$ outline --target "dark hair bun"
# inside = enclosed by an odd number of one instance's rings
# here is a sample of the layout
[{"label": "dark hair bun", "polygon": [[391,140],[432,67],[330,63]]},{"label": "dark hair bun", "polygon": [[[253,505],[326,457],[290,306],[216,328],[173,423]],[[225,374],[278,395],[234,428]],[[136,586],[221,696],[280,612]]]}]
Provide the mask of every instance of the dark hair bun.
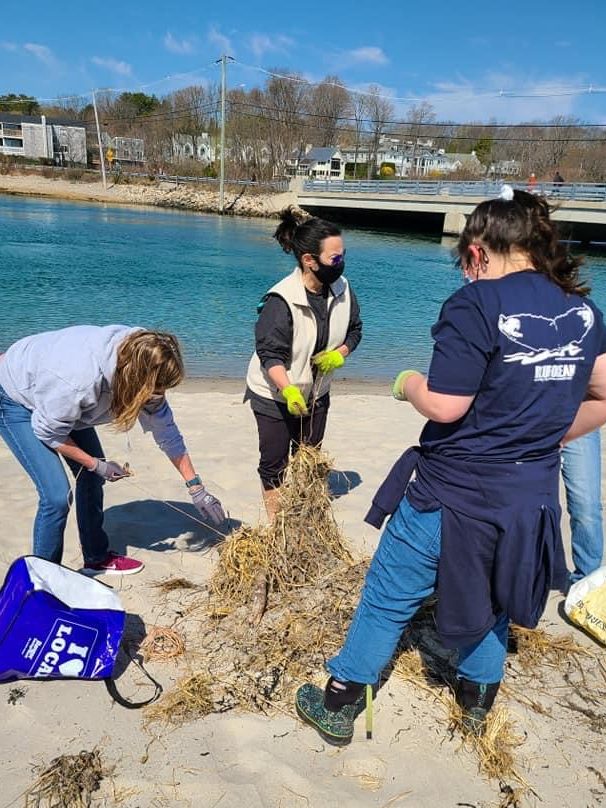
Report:
[{"label": "dark hair bun", "polygon": [[281,211],[280,216],[281,222],[274,233],[274,237],[286,253],[292,253],[294,248],[293,241],[294,234],[297,228],[307,217],[301,212],[297,210],[291,205]]}]

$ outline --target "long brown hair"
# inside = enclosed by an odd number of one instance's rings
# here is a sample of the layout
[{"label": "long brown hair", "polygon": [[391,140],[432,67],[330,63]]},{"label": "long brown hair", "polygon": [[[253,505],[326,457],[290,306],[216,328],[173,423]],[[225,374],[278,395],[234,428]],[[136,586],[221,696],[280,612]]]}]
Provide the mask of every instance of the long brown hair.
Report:
[{"label": "long brown hair", "polygon": [[472,212],[460,237],[458,245],[459,264],[466,262],[469,246],[474,243],[482,243],[498,254],[506,255],[514,249],[522,251],[529,257],[535,270],[547,276],[566,292],[583,296],[589,294],[590,288],[580,278],[579,271],[583,258],[571,256],[567,246],[561,242],[557,226],[551,218],[549,204],[544,197],[515,189],[512,199],[496,198],[481,203]]},{"label": "long brown hair", "polygon": [[176,386],[184,379],[184,368],[178,339],[172,334],[158,331],[140,330],[129,335],[118,345],[117,362],[112,383],[112,397],[111,408],[115,427],[122,432],[132,427],[142,408],[154,395],[163,394],[165,390]]}]

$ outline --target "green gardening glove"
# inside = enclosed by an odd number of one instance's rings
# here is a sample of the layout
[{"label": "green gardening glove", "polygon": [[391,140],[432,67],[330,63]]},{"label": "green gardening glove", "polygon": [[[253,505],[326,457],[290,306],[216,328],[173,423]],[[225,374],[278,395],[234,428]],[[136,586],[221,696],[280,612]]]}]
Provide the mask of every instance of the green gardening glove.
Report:
[{"label": "green gardening glove", "polygon": [[419,371],[413,370],[404,370],[397,375],[392,387],[392,394],[395,399],[399,401],[407,401],[404,388],[405,388],[405,384],[408,378],[413,375],[421,375]]},{"label": "green gardening glove", "polygon": [[289,385],[281,390],[281,393],[286,402],[287,408],[290,415],[297,416],[307,415],[308,411],[306,402],[299,388],[294,385]]},{"label": "green gardening glove", "polygon": [[345,359],[343,355],[337,350],[332,350],[330,351],[324,351],[317,354],[312,358],[312,362],[323,374],[327,374],[343,366]]}]

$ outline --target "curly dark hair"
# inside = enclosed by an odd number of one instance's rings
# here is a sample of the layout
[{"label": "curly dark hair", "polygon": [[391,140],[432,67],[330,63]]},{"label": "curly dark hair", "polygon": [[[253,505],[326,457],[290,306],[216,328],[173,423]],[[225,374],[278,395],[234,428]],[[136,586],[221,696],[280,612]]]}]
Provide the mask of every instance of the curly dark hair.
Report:
[{"label": "curly dark hair", "polygon": [[567,245],[561,242],[557,226],[551,218],[552,210],[544,197],[516,189],[511,200],[500,198],[488,200],[478,205],[471,214],[458,241],[458,263],[461,267],[465,262],[470,245],[477,242],[485,245],[497,254],[505,255],[515,248],[527,253],[535,270],[547,276],[567,293],[587,296],[591,288],[580,279],[579,270],[584,258],[571,256]]}]

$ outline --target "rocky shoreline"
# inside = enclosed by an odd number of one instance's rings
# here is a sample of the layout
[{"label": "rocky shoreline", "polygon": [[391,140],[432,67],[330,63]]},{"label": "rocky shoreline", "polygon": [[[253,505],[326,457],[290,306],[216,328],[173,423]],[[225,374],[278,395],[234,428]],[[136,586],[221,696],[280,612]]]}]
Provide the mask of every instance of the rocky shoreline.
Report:
[{"label": "rocky shoreline", "polygon": [[[177,184],[173,182],[159,181],[152,184],[110,184],[104,190],[101,182],[86,182],[49,178],[28,174],[0,174],[0,192],[5,194],[44,197],[75,201],[98,202],[119,205],[140,205],[175,209],[206,213],[219,213],[219,192],[217,186],[207,187],[192,184]],[[225,215],[234,215],[248,217],[276,218],[280,210],[290,204],[296,204],[296,196],[293,192],[271,193],[260,193],[258,188],[225,185]]]}]

